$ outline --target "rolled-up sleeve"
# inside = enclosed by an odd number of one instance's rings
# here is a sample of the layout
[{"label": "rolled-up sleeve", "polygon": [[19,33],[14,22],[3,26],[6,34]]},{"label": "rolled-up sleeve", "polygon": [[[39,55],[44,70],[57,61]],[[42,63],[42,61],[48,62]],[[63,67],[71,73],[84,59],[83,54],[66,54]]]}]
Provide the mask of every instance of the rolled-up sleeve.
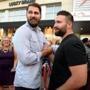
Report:
[{"label": "rolled-up sleeve", "polygon": [[32,65],[37,63],[40,62],[41,54],[41,52],[32,52],[28,47],[24,47],[23,51],[21,48],[20,52],[21,50],[21,53],[19,53],[21,57],[20,61],[25,65]]}]

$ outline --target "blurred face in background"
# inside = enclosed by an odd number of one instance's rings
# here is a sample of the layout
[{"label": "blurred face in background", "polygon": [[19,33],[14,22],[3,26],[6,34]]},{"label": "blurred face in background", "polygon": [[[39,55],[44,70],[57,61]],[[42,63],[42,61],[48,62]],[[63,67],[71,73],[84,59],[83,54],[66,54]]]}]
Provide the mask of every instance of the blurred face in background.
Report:
[{"label": "blurred face in background", "polygon": [[57,16],[56,17],[54,26],[55,32],[56,37],[57,36],[61,36],[62,37],[66,34],[67,30],[67,21],[65,16],[63,15],[59,15]]},{"label": "blurred face in background", "polygon": [[27,20],[32,27],[36,27],[39,23],[41,18],[41,14],[39,10],[39,8],[33,6],[29,6],[28,11],[27,9],[26,14]]},{"label": "blurred face in background", "polygon": [[2,42],[2,46],[7,47],[9,47],[11,42],[10,39],[11,38],[6,37],[4,38],[3,38]]},{"label": "blurred face in background", "polygon": [[85,44],[90,48],[90,40],[88,40],[89,41]]}]

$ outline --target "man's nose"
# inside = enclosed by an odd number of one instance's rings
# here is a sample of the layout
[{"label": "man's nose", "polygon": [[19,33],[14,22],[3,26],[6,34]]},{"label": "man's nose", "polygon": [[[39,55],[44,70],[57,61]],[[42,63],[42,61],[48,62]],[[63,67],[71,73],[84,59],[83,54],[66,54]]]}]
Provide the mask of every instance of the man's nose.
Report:
[{"label": "man's nose", "polygon": [[32,13],[31,16],[34,17],[35,15],[35,13]]}]

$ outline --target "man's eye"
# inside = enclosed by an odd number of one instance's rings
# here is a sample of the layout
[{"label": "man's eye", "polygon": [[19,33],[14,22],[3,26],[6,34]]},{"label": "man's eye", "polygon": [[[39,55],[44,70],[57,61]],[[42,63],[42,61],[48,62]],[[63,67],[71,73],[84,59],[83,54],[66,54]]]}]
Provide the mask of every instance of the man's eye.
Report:
[{"label": "man's eye", "polygon": [[33,13],[38,15],[40,13],[37,12],[35,12]]},{"label": "man's eye", "polygon": [[29,14],[33,14],[38,15],[39,13],[40,12],[36,12],[28,11]]},{"label": "man's eye", "polygon": [[31,14],[34,12],[30,11],[27,13]]}]

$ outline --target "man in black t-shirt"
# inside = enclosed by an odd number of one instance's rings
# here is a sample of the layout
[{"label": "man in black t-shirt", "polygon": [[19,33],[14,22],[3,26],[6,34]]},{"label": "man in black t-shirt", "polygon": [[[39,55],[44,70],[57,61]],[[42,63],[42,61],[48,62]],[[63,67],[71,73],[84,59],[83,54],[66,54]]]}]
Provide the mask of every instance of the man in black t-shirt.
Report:
[{"label": "man in black t-shirt", "polygon": [[81,42],[79,38],[74,35],[73,31],[72,27],[73,29],[73,17],[69,12],[65,11],[62,11],[58,12],[56,17],[54,27],[55,31],[55,35],[60,36],[62,37],[62,41],[59,47],[58,47],[56,52],[55,55],[52,71],[51,78],[50,76],[50,81],[48,90],[78,90],[84,86],[86,85],[87,79],[87,59],[85,49],[82,42]]}]

